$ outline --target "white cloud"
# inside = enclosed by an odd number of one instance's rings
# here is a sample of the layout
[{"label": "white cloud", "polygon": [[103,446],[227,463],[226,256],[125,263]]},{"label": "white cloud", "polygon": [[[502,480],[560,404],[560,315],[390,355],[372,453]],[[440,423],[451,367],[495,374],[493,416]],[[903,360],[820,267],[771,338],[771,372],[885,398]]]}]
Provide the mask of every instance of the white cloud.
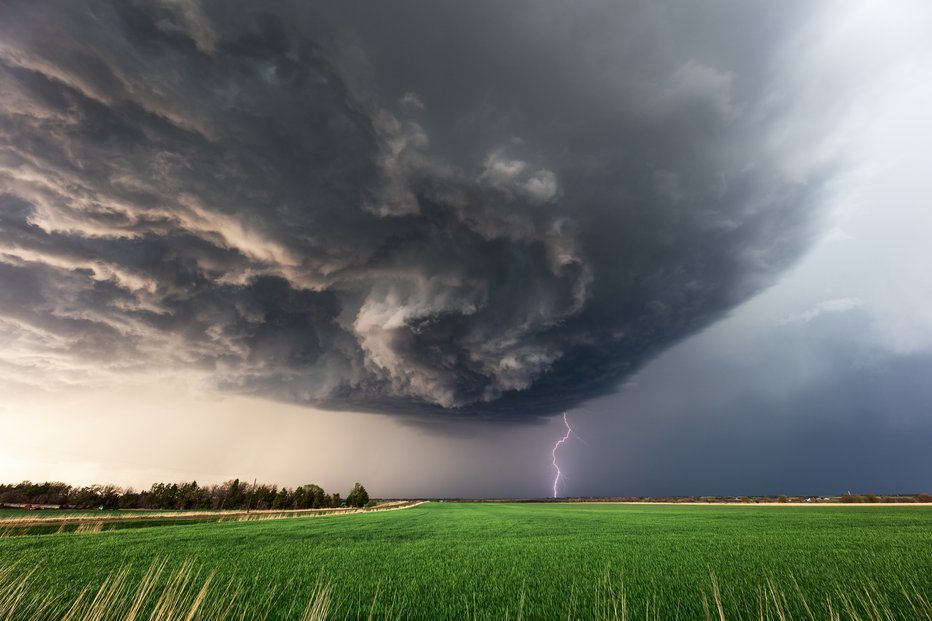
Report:
[{"label": "white cloud", "polygon": [[803,312],[791,314],[780,322],[780,326],[795,323],[807,323],[825,314],[830,314],[845,313],[863,306],[863,301],[857,298],[849,297],[823,301],[811,308]]}]

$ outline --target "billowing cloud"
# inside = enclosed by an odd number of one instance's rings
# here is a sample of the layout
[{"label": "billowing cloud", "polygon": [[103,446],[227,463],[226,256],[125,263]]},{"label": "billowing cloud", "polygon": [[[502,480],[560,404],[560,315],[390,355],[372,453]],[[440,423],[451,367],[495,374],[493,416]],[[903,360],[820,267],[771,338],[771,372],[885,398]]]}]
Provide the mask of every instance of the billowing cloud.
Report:
[{"label": "billowing cloud", "polygon": [[7,2],[0,11],[0,324],[6,376],[89,381],[87,377],[170,366],[201,371],[223,388],[331,408],[520,418],[550,413],[610,390],[653,355],[711,322],[768,284],[805,249],[833,164],[830,157],[797,157],[801,146],[817,144],[827,120],[809,108],[803,122],[820,132],[787,132],[799,77],[792,70],[807,3],[746,7],[729,2],[597,3],[471,3],[455,6],[416,2],[312,7],[303,3],[88,2]]}]

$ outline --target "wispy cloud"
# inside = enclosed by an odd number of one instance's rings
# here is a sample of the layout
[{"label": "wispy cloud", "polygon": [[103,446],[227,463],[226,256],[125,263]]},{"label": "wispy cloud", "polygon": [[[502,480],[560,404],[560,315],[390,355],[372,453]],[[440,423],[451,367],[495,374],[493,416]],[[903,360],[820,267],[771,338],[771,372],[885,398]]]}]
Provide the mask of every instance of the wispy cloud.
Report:
[{"label": "wispy cloud", "polygon": [[857,298],[850,297],[827,300],[820,302],[813,307],[803,312],[791,314],[779,322],[780,326],[796,323],[808,323],[823,315],[830,314],[846,313],[864,306],[863,301]]}]

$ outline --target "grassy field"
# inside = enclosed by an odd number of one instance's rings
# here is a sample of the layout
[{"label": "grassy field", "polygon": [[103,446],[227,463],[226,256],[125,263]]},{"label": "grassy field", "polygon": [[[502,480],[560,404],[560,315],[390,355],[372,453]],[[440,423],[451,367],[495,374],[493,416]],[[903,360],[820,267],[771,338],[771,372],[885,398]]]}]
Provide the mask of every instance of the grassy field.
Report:
[{"label": "grassy field", "polygon": [[[101,585],[118,583],[129,592],[149,582],[155,593],[185,585],[179,600],[192,605],[200,595],[203,617],[284,618],[396,618],[565,619],[569,618],[694,619],[932,619],[932,507],[799,507],[474,504],[432,503],[383,513],[130,529],[98,533],[0,537],[0,558],[6,575],[0,603],[19,598],[12,618],[29,618],[36,606],[44,605],[41,618],[58,618],[85,589],[85,607]],[[140,606],[158,606],[154,596]],[[115,617],[130,617],[111,605]],[[306,608],[314,600],[318,610]]]},{"label": "grassy field", "polygon": [[[99,516],[106,517],[129,513],[129,511],[109,510],[92,510],[52,509],[34,510],[5,508],[0,511],[0,520],[18,518],[41,519],[49,519],[58,518],[66,516]],[[156,513],[159,511],[153,510],[132,510],[132,514],[149,514]]]},{"label": "grassy field", "polygon": [[75,511],[0,511],[0,537],[16,536],[98,532],[131,528],[146,528],[168,526],[182,526],[213,522],[240,521],[262,521],[302,517],[318,517],[324,515],[391,510],[413,504],[412,501],[394,501],[361,508],[350,507],[290,510],[177,510],[165,510]]}]

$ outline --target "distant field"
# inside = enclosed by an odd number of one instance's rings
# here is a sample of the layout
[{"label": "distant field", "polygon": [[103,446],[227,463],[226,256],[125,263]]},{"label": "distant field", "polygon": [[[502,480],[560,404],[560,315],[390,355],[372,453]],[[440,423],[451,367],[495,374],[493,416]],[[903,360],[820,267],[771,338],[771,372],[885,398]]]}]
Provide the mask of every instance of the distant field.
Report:
[{"label": "distant field", "polygon": [[31,571],[15,618],[29,618],[33,598],[47,602],[43,618],[56,618],[88,587],[87,604],[103,582],[138,585],[155,560],[166,563],[153,592],[164,592],[170,578],[185,575],[191,580],[190,602],[213,570],[201,607],[206,619],[246,611],[245,618],[301,618],[315,591],[320,605],[330,585],[329,616],[309,611],[306,618],[396,618],[562,619],[573,618],[719,619],[718,604],[726,619],[793,618],[838,619],[932,619],[932,507],[783,507],[430,503],[393,512],[258,522],[232,522],[132,529],[98,533],[0,537],[0,558],[6,571],[6,592],[0,590],[0,604],[9,599],[15,577]]},{"label": "distant field", "polygon": [[18,510],[0,512],[0,537],[100,532],[133,528],[146,528],[168,526],[182,526],[195,524],[234,521],[263,521],[304,517],[321,517],[326,515],[345,514],[391,510],[419,504],[415,501],[393,501],[362,508],[349,507],[287,510],[140,510],[90,511],[48,510],[38,511]]},{"label": "distant field", "polygon": [[16,509],[4,508],[0,510],[0,521],[7,519],[18,518],[41,519],[50,519],[59,518],[65,516],[89,516],[110,517],[129,514],[136,515],[141,515],[166,512],[158,510],[83,510],[61,509],[46,509],[38,510]]}]

